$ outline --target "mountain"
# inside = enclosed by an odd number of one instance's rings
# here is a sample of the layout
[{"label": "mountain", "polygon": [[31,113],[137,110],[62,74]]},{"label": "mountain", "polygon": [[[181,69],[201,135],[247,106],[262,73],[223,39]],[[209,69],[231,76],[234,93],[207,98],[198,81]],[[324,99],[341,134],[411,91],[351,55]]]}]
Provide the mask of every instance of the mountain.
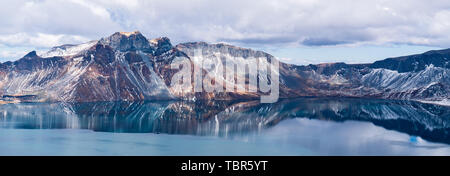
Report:
[{"label": "mountain", "polygon": [[401,73],[414,71],[415,72],[423,70],[429,65],[432,65],[436,67],[450,68],[450,49],[443,50],[435,50],[426,52],[422,54],[413,55],[394,58],[389,58],[381,61],[377,61],[369,66],[372,68],[383,68],[397,71]]},{"label": "mountain", "polygon": [[[259,81],[273,82],[272,77],[266,77],[252,73],[237,71],[236,80],[241,79],[245,82],[232,82],[224,77],[223,70],[218,69],[221,64],[231,63],[239,66],[247,64],[249,70],[252,65],[251,58],[264,58],[258,62],[274,62],[276,58],[267,53],[225,44],[210,44],[203,42],[183,43],[173,46],[168,38],[164,37],[148,40],[139,31],[133,32],[118,32],[108,37],[78,45],[64,45],[55,47],[44,53],[30,52],[22,58],[13,62],[0,63],[0,93],[3,101],[29,101],[50,102],[55,101],[70,102],[116,101],[183,99],[187,100],[210,99],[220,100],[255,99],[268,94],[259,89],[252,91],[240,91],[239,87],[243,88],[252,89],[248,84],[253,76]],[[405,99],[425,101],[447,101],[450,97],[450,83],[448,58],[450,58],[450,49],[445,50],[431,51],[421,54],[387,59],[368,64],[329,63],[299,66],[280,62],[279,69],[274,71],[279,74],[279,98],[289,98],[307,96],[330,97],[364,97],[390,99]],[[187,63],[193,67],[188,71],[193,77],[198,73],[202,73],[201,82],[208,83],[215,82],[215,88],[224,89],[229,85],[236,87],[236,91],[221,92],[195,91],[197,83],[183,84],[172,83],[172,78],[184,68],[183,63]],[[202,64],[210,66],[196,72],[195,68]],[[183,66],[174,69],[173,65]]]}]

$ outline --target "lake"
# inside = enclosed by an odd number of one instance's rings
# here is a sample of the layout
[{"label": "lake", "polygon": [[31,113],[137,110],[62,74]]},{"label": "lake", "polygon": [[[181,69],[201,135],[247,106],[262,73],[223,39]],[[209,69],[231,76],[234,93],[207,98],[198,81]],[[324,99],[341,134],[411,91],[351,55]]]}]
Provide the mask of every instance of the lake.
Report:
[{"label": "lake", "polygon": [[349,155],[450,155],[450,107],[408,101],[342,98],[297,98],[299,99],[284,100],[271,104],[261,104],[257,101],[240,102],[236,101],[199,101],[195,102],[181,101],[131,102],[63,103],[25,103],[0,105],[0,155],[179,155]]}]

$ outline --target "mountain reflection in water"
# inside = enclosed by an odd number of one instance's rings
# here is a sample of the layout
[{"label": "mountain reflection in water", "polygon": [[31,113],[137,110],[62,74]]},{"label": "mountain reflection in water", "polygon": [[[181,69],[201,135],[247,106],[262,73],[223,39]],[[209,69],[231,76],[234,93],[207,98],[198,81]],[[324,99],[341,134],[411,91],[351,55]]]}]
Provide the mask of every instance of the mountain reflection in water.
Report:
[{"label": "mountain reflection in water", "polygon": [[377,126],[415,136],[419,136],[430,141],[450,144],[450,108],[448,107],[409,101],[376,100],[360,99],[343,99],[302,98],[290,100],[282,100],[273,104],[261,104],[257,101],[243,102],[221,101],[196,102],[176,101],[141,102],[107,102],[85,103],[35,103],[9,104],[0,106],[0,128],[29,129],[64,129],[68,128],[83,129],[106,132],[151,133],[185,134],[194,135],[209,135],[225,137],[231,137],[237,135],[245,135],[253,132],[257,133],[267,128],[271,128],[286,119],[303,118],[340,122],[349,120],[370,122]]}]

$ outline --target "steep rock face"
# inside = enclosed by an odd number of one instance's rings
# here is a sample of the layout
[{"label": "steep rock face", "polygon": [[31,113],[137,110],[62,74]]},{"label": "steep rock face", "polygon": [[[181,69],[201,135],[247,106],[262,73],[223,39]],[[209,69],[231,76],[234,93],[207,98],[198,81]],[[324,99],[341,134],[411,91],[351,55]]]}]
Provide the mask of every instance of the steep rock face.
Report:
[{"label": "steep rock face", "polygon": [[164,80],[154,71],[157,66],[157,59],[161,58],[169,64],[171,59],[176,56],[176,52],[170,52],[163,56],[153,56],[154,49],[146,39],[138,32],[132,33],[116,33],[109,37],[101,39],[99,42],[92,42],[76,46],[72,45],[54,48],[43,55],[53,55],[53,57],[45,58],[37,56],[35,52],[28,54],[23,58],[15,62],[7,63],[4,69],[4,79],[0,80],[3,95],[12,95],[16,96],[29,95],[37,96],[36,101],[62,101],[71,102],[94,101],[140,100],[149,99],[170,99],[174,98],[170,93],[168,87],[164,84]]},{"label": "steep rock face", "polygon": [[[139,32],[118,32],[108,37],[78,45],[64,45],[56,47],[45,53],[30,52],[18,61],[0,63],[0,95],[4,98],[27,97],[27,101],[57,101],[70,102],[134,100],[179,99],[195,100],[200,99],[255,99],[268,94],[262,92],[259,87],[253,87],[249,85],[250,77],[256,76],[258,83],[261,79],[271,83],[271,77],[262,76],[256,72],[248,72],[250,66],[257,65],[251,62],[253,58],[259,58],[261,62],[271,62],[277,59],[268,53],[224,44],[210,44],[203,42],[184,43],[173,46],[168,38],[164,37],[157,38],[149,41]],[[445,100],[449,98],[450,83],[448,59],[450,55],[450,49],[449,50],[432,51],[417,55],[386,59],[372,64],[356,64],[334,63],[300,66],[283,63],[279,63],[279,70],[274,70],[279,76],[279,98],[290,98],[303,96],[364,97],[370,97],[394,99],[410,99],[434,101],[439,100]],[[172,78],[181,69],[172,69],[171,64],[178,64],[184,60],[192,66],[190,73],[194,82],[194,68],[200,67],[201,79],[202,84],[208,77],[224,90],[230,85],[236,88],[234,92],[194,92],[195,82],[186,87],[172,84]],[[229,68],[217,69],[228,63],[237,66],[247,66],[246,71],[236,71],[236,79],[246,80],[243,82],[232,82],[226,78]],[[245,90],[255,88],[256,92],[242,91],[239,87]]]},{"label": "steep rock face", "polygon": [[423,70],[429,65],[433,65],[436,67],[440,67],[450,69],[450,49],[443,50],[435,50],[426,52],[422,54],[392,58],[384,59],[386,60],[377,61],[370,65],[371,68],[382,68],[399,71],[399,73],[408,72],[415,72]]},{"label": "steep rock face", "polygon": [[161,55],[166,52],[173,49],[173,47],[169,39],[170,38],[165,37],[161,37],[161,38],[154,39],[150,41],[152,45],[156,48],[155,53],[155,55]]},{"label": "steep rock face", "polygon": [[[426,98],[433,99],[437,99],[449,97],[447,92],[449,92],[448,86],[450,82],[449,69],[438,67],[434,67],[433,65],[429,65],[423,70],[415,72],[406,72],[400,73],[396,71],[384,69],[374,69],[369,73],[363,76],[361,80],[365,86],[375,88],[387,98],[406,99],[414,99],[416,98],[421,99]],[[432,93],[433,90],[437,92]]]},{"label": "steep rock face", "polygon": [[74,93],[69,101],[108,101],[125,100],[130,101],[156,99],[174,99],[169,88],[163,79],[161,71],[163,66],[170,65],[174,57],[184,57],[183,55],[174,50],[169,50],[165,53],[159,53],[162,55],[152,55],[158,48],[154,48],[145,38],[141,38],[141,33],[126,35],[119,32],[108,38],[104,40],[112,42],[110,43],[101,41],[90,50],[84,59],[89,62],[88,71],[80,77],[79,85],[74,89]]},{"label": "steep rock face", "polygon": [[[302,77],[305,81],[304,80],[305,88],[305,92],[313,96],[348,96],[352,97],[371,96],[373,92],[369,88],[362,86],[361,79],[363,75],[367,73],[367,68],[356,65],[350,65],[342,63],[330,63],[326,64],[322,64],[303,66],[294,66],[285,72],[292,72],[298,74],[297,78],[298,77]],[[295,89],[296,85],[291,89]]]},{"label": "steep rock face", "polygon": [[[208,44],[204,42],[194,42],[190,43],[184,43],[176,46],[177,49],[185,53],[191,60],[194,67],[200,67],[204,69],[201,74],[203,78],[200,82],[205,88],[204,81],[207,77],[212,77],[219,85],[222,88],[223,92],[206,93],[204,89],[201,93],[196,93],[196,97],[203,99],[254,99],[267,94],[262,92],[256,87],[252,86],[249,82],[250,77],[256,77],[258,82],[261,79],[266,79],[270,81],[270,77],[265,78],[260,75],[259,76],[257,71],[248,71],[239,72],[237,69],[231,70],[235,67],[227,68],[226,65],[228,63],[235,66],[253,66],[256,64],[249,58],[259,58],[270,63],[274,57],[261,51],[257,51],[224,44]],[[234,82],[229,81],[225,78],[229,73],[233,73]],[[228,85],[234,86],[234,91],[228,93],[226,87]],[[254,88],[257,91],[249,91],[250,87]],[[246,82],[238,82],[237,79],[242,79]],[[244,88],[246,91],[242,91],[237,88]]]}]

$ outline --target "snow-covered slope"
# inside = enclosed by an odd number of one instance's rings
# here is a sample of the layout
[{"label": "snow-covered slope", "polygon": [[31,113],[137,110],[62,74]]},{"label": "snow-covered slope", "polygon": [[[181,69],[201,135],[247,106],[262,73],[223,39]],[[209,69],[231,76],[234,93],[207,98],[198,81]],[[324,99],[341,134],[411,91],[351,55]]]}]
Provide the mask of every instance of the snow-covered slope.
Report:
[{"label": "snow-covered slope", "polygon": [[389,98],[412,99],[441,99],[450,96],[450,92],[448,92],[448,88],[450,81],[450,74],[449,69],[439,67],[435,67],[431,64],[429,65],[423,70],[415,72],[409,72],[399,73],[396,71],[385,69],[374,69],[369,73],[363,76],[361,80],[365,86],[372,87],[376,89],[385,96]]},{"label": "snow-covered slope", "polygon": [[91,41],[89,42],[77,45],[65,45],[54,47],[50,50],[46,52],[39,54],[39,56],[44,58],[51,57],[59,56],[61,57],[68,56],[72,56],[78,54],[80,54],[84,51],[86,51],[97,43],[99,41]]}]

